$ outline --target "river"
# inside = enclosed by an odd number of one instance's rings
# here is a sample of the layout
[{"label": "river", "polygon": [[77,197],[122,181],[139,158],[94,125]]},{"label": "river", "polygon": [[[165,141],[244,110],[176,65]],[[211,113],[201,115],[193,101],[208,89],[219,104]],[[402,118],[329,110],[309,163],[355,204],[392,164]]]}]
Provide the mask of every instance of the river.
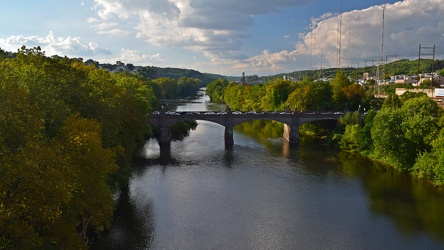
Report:
[{"label": "river", "polygon": [[[425,183],[394,173],[376,165],[364,158],[338,152],[323,146],[300,146],[296,148],[289,148],[282,138],[259,140],[235,130],[233,149],[225,149],[223,141],[224,128],[220,125],[205,121],[198,121],[198,126],[184,140],[172,142],[170,152],[161,156],[159,147],[156,140],[147,141],[142,154],[146,160],[136,164],[128,189],[119,196],[113,226],[93,248],[98,249],[325,249],[444,249],[444,192]],[[210,103],[207,96],[199,98],[200,103],[189,103],[178,106],[176,111],[190,111],[221,110],[220,106]]]}]

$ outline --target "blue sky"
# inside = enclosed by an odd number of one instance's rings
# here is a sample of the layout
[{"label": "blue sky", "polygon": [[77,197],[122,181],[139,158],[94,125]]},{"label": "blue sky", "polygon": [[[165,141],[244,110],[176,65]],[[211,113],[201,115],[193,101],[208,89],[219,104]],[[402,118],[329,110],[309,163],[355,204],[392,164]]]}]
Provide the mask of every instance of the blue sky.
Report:
[{"label": "blue sky", "polygon": [[[297,70],[333,67],[364,66],[366,60],[377,60],[381,58],[393,60],[395,55],[399,58],[417,59],[419,43],[423,46],[436,46],[436,59],[443,59],[444,45],[444,5],[441,0],[406,0],[402,1],[366,0],[342,0],[342,26],[340,22],[341,0],[138,0],[47,0],[43,1],[23,0],[4,0],[2,4],[2,14],[0,18],[0,49],[15,51],[23,45],[29,47],[40,46],[47,54],[91,59],[104,63],[113,63],[120,61],[137,65],[194,69],[203,72],[227,75],[241,75],[243,71],[248,75],[267,75],[290,72]],[[384,29],[382,33],[382,16],[384,12]]]}]

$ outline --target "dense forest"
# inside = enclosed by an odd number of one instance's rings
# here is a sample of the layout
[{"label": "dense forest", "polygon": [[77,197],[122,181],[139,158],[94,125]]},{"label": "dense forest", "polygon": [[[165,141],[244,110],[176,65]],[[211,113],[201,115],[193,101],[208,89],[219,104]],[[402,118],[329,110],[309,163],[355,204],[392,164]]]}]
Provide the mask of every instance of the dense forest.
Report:
[{"label": "dense forest", "polygon": [[338,71],[334,79],[330,81],[313,81],[306,77],[297,83],[279,78],[272,80],[265,84],[252,85],[231,83],[223,79],[216,80],[208,85],[206,91],[212,101],[226,103],[233,110],[249,111],[253,110],[258,112],[289,109],[293,111],[321,111],[342,110],[349,111],[336,123],[322,121],[301,125],[300,130],[301,143],[323,140],[336,145],[346,151],[359,152],[384,163],[391,168],[407,173],[418,178],[424,179],[440,186],[444,185],[444,122],[443,109],[432,99],[421,93],[407,92],[400,97],[394,94],[394,85],[383,88],[390,95],[385,100],[375,98],[373,85],[363,86],[351,82],[344,72]]},{"label": "dense forest", "polygon": [[[159,107],[159,100],[191,95],[202,85],[198,79],[183,77],[178,79],[168,78],[149,79],[142,75],[126,72],[115,73],[86,64],[77,58],[57,57],[46,57],[39,47],[30,49],[23,46],[15,55],[0,49],[0,249],[79,249],[86,248],[91,239],[110,225],[114,209],[113,193],[127,184],[131,171],[131,160],[137,150],[144,142],[145,138],[153,134],[146,122],[147,115]],[[175,129],[183,134],[195,124],[179,125]]]}]

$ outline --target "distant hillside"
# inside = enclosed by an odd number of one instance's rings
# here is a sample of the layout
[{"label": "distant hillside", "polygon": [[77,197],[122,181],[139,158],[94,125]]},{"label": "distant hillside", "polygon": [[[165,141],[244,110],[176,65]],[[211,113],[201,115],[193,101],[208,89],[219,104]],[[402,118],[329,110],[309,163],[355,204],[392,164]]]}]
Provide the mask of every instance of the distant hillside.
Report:
[{"label": "distant hillside", "polygon": [[[89,58],[84,64],[92,64],[96,66],[113,72],[124,71],[139,73],[145,77],[152,79],[162,78],[167,77],[177,79],[183,76],[190,78],[194,78],[199,79],[204,87],[211,82],[221,78],[231,81],[241,81],[241,73],[237,76],[226,76],[217,74],[203,73],[192,69],[172,68],[164,68],[152,66],[135,66],[129,63],[128,64],[118,61],[114,64],[106,63],[102,64]],[[334,78],[338,70],[342,70],[345,74],[355,78],[360,78],[365,72],[376,74],[377,66],[371,65],[366,67],[346,68],[335,68],[308,70],[301,70],[288,73],[284,73],[268,76],[246,75],[246,81],[249,83],[265,83],[273,79],[286,77],[287,79],[300,80],[306,76],[312,79],[329,78]],[[380,72],[386,72],[380,77],[387,77],[393,75],[414,75],[418,73],[429,73],[433,71],[438,71],[444,69],[444,60],[421,59],[419,66],[417,60],[402,59],[379,66]],[[15,52],[2,51],[1,56],[8,58],[12,58],[16,56]],[[78,60],[83,62],[83,58],[72,58]],[[52,57],[58,57],[57,55]]]},{"label": "distant hillside", "polygon": [[199,79],[204,87],[205,86],[212,81],[222,78],[226,78],[225,76],[214,74],[206,73],[202,73],[198,71],[190,69],[172,68],[164,68],[152,66],[135,66],[132,64],[125,64],[119,61],[116,62],[116,64],[111,64],[107,63],[105,64],[101,64],[90,59],[85,62],[85,64],[93,64],[98,67],[111,71],[111,72],[128,71],[140,74],[145,77],[150,79],[165,78],[171,78],[178,79],[184,76],[188,78],[192,78]]},{"label": "distant hillside", "polygon": [[[420,65],[418,65],[418,60],[401,59],[396,61],[390,62],[385,65],[380,65],[379,67],[380,73],[385,72],[386,77],[394,75],[415,75],[419,73],[428,73],[432,72],[432,67],[435,72],[442,70],[444,67],[444,60],[420,59]],[[307,76],[312,79],[325,78],[334,78],[338,70],[342,70],[345,74],[355,78],[362,77],[365,72],[376,74],[377,66],[370,65],[366,67],[346,68],[331,68],[320,70],[306,70],[296,71],[289,73],[285,73],[269,76],[260,77],[261,82],[266,82],[271,79],[286,77],[295,79],[296,80],[300,80]]]}]

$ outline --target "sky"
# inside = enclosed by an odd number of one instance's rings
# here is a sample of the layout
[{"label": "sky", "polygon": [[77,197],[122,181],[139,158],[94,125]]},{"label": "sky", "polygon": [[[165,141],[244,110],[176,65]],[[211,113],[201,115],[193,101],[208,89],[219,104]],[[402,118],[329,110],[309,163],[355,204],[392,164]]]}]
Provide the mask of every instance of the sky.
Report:
[{"label": "sky", "polygon": [[435,45],[435,59],[444,59],[444,5],[442,0],[294,0],[69,0],[65,1],[55,0],[36,1],[32,0],[3,0],[0,18],[0,49],[15,52],[24,45],[28,47],[40,46],[47,56],[56,55],[96,60],[102,63],[115,63],[119,61],[139,66],[173,67],[197,70],[201,72],[233,76],[245,74],[264,76],[301,70],[337,67],[360,67],[374,65],[382,61],[390,62],[400,58],[417,59],[420,51],[422,58],[432,58]]}]

